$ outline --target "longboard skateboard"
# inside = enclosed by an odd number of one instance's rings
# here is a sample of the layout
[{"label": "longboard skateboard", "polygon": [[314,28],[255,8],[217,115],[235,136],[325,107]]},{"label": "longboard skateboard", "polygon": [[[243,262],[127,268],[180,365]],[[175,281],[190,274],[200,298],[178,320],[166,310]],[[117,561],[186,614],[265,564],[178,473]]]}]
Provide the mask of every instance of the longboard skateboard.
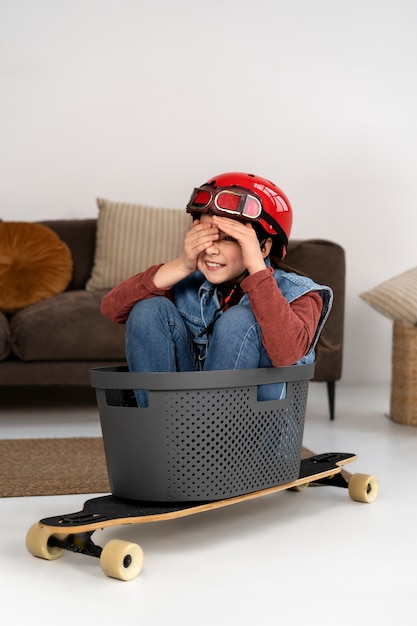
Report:
[{"label": "longboard skateboard", "polygon": [[153,503],[120,499],[112,495],[97,497],[86,501],[81,511],[42,519],[29,529],[26,538],[26,547],[32,555],[53,561],[62,555],[63,549],[99,558],[102,570],[108,576],[122,580],[131,580],[140,574],[143,563],[143,551],[137,544],[115,539],[110,540],[103,548],[93,543],[92,536],[96,530],[117,525],[157,522],[191,515],[239,503],[285,490],[301,491],[310,484],[346,487],[352,500],[369,503],[374,501],[378,492],[378,481],[374,476],[363,474],[351,474],[341,471],[344,465],[357,459],[356,455],[345,453],[325,453],[302,460],[298,480],[226,499],[207,502],[161,503]]}]

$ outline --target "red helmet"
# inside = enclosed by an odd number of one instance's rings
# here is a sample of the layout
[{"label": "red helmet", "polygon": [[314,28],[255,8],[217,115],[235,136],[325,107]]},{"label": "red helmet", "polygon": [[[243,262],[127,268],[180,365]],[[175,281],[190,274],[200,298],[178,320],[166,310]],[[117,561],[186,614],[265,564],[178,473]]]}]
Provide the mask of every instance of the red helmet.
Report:
[{"label": "red helmet", "polygon": [[291,204],[282,190],[271,181],[253,174],[237,172],[230,172],[221,174],[212,178],[202,186],[194,190],[186,209],[188,213],[210,212],[221,215],[233,216],[241,220],[258,222],[266,233],[274,238],[274,252],[281,258],[285,257],[292,225],[293,217]]}]

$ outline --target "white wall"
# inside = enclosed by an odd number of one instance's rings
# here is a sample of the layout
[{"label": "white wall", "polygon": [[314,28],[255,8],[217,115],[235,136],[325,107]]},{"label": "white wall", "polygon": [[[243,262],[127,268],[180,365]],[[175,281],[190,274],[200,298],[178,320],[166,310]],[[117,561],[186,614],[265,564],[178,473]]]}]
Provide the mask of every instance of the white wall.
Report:
[{"label": "white wall", "polygon": [[417,208],[417,80],[417,2],[411,0],[213,0],[1,0],[0,7],[0,58],[1,80],[0,113],[0,219],[31,220],[96,216],[96,196],[168,207],[183,207],[193,186],[224,170],[248,170],[270,178],[286,190],[295,211],[294,238],[322,237],[333,239],[345,246],[347,257],[347,290],[344,383],[390,383],[391,323],[360,301],[358,293],[416,265]]}]

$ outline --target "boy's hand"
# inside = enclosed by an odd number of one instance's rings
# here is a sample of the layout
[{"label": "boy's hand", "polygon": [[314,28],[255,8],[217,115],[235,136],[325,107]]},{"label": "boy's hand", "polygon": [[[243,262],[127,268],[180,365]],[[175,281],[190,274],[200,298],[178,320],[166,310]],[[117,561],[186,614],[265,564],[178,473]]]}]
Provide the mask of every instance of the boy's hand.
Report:
[{"label": "boy's hand", "polygon": [[197,268],[197,259],[198,255],[213,244],[213,242],[219,239],[219,229],[213,224],[211,222],[202,224],[199,220],[195,220],[192,225],[191,229],[185,235],[182,257],[181,257],[185,267],[191,272],[195,271]]},{"label": "boy's hand", "polygon": [[[213,224],[217,226],[219,230],[236,240],[241,248],[242,255],[244,264],[250,274],[265,269],[264,254],[261,247],[255,231],[250,222],[244,222],[224,217],[213,215]],[[268,239],[266,233],[264,238]],[[268,246],[267,252],[270,251]]]},{"label": "boy's hand", "polygon": [[214,241],[219,238],[219,232],[217,227],[210,223],[201,224],[199,220],[195,220],[192,225],[191,229],[185,235],[182,253],[178,258],[167,262],[160,267],[153,276],[154,283],[157,288],[168,289],[172,288],[178,282],[197,269],[197,256],[204,250],[212,245]]}]

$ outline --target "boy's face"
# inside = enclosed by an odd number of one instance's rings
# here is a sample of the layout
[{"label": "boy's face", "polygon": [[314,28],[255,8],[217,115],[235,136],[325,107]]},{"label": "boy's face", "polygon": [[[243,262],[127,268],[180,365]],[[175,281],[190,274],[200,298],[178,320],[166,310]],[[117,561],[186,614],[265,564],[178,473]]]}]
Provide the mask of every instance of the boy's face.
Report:
[{"label": "boy's face", "polygon": [[[243,258],[241,248],[237,241],[220,231],[218,240],[214,241],[211,246],[199,255],[197,261],[197,267],[210,282],[214,284],[220,284],[226,282],[236,282],[236,279],[243,277],[246,271],[246,267],[243,263]],[[208,214],[203,214],[200,218],[200,223],[208,223],[212,222],[212,216]]]}]

